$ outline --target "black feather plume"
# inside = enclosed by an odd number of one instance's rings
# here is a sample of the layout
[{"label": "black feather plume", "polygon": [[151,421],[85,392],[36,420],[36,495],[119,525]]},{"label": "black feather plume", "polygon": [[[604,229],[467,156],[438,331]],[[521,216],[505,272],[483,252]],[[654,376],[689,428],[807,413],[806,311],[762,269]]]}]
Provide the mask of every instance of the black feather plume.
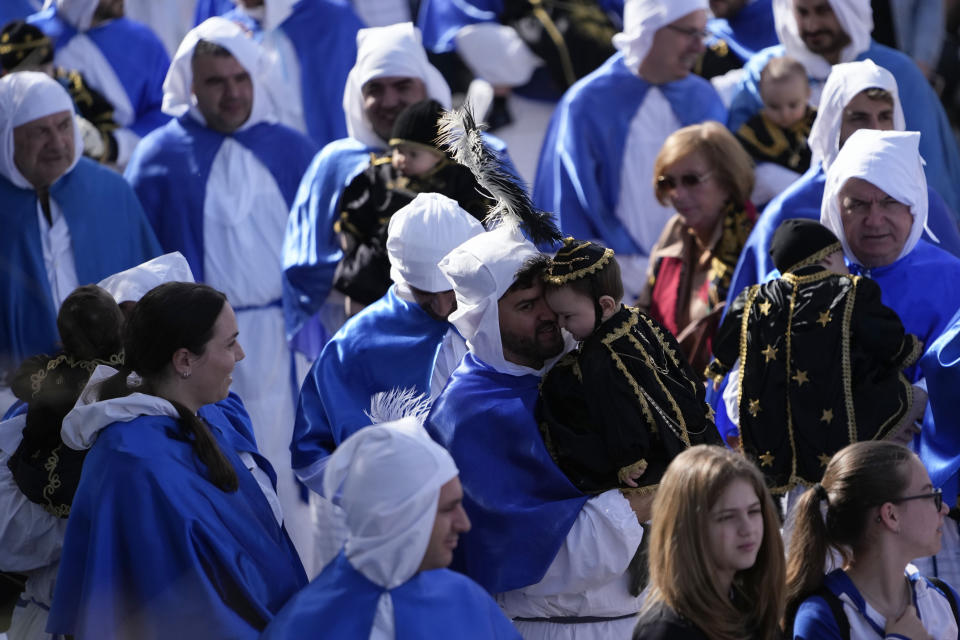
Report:
[{"label": "black feather plume", "polygon": [[477,124],[470,109],[465,106],[459,109],[445,112],[440,121],[437,142],[444,147],[458,163],[470,169],[481,188],[497,202],[483,221],[489,230],[504,223],[519,225],[525,230],[530,240],[536,245],[553,244],[562,241],[562,235],[555,223],[551,214],[537,209],[519,179],[508,166],[501,155],[489,147],[482,137],[482,125]]}]

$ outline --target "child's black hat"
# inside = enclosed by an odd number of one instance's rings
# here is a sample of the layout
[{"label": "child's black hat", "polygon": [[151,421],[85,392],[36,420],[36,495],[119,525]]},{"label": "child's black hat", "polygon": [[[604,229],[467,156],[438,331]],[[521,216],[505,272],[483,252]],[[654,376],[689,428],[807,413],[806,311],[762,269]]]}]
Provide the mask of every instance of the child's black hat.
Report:
[{"label": "child's black hat", "polygon": [[564,245],[553,258],[547,271],[544,276],[544,280],[550,284],[561,285],[597,272],[609,263],[615,254],[613,250],[588,241],[580,241],[568,236],[564,241]]},{"label": "child's black hat", "polygon": [[781,274],[785,274],[796,269],[818,263],[831,254],[843,250],[842,245],[834,234],[824,226],[812,219],[787,219],[778,227],[771,242],[770,255]]},{"label": "child's black hat", "polygon": [[401,144],[418,144],[429,148],[438,153],[444,153],[438,146],[436,140],[438,136],[438,121],[445,111],[437,100],[427,99],[415,103],[409,106],[398,115],[392,128],[389,143],[391,147]]},{"label": "child's black hat", "polygon": [[53,62],[53,48],[51,40],[39,28],[20,20],[8,22],[0,31],[0,67],[6,72],[10,72],[25,63],[36,66]]}]

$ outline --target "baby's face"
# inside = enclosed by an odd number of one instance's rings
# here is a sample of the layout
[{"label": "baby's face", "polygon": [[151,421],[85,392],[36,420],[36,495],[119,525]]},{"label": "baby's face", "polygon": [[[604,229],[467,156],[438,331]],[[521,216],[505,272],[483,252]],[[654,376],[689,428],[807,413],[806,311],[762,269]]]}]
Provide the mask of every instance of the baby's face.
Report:
[{"label": "baby's face", "polygon": [[843,275],[849,275],[849,270],[845,263],[843,251],[836,251],[823,259],[820,264],[829,271]]},{"label": "baby's face", "polygon": [[595,330],[596,320],[596,314],[594,302],[590,297],[575,290],[568,286],[562,286],[558,288],[547,290],[545,294],[546,302],[557,317],[557,321],[561,328],[565,329],[578,341],[584,340]]},{"label": "baby's face", "polygon": [[796,75],[777,81],[764,80],[761,84],[760,93],[764,104],[763,111],[767,118],[780,127],[787,128],[802,119],[805,113],[809,91],[807,79]]},{"label": "baby's face", "polygon": [[408,144],[400,144],[393,148],[392,164],[400,173],[407,177],[420,177],[432,170],[444,157],[438,152],[433,151],[423,146]]}]

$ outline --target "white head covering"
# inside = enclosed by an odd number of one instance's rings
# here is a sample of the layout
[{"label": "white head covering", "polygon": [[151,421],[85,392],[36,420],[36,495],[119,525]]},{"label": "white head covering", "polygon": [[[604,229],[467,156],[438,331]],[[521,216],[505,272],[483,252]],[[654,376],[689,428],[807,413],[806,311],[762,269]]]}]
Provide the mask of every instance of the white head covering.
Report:
[{"label": "white head covering", "polygon": [[137,301],[153,288],[167,282],[196,282],[187,261],[180,252],[171,252],[126,270],[107,277],[97,284],[112,295],[118,304],[129,301]]},{"label": "white head covering", "polygon": [[626,0],[624,7],[623,31],[613,36],[613,45],[624,54],[624,61],[628,69],[636,73],[649,52],[656,32],[665,26],[697,10],[708,10],[708,0]]},{"label": "white head covering", "polygon": [[823,88],[817,113],[808,141],[812,154],[812,165],[821,162],[825,171],[829,168],[838,152],[843,110],[855,96],[867,89],[878,88],[888,91],[894,99],[893,113],[895,130],[901,131],[905,129],[905,121],[900,102],[896,80],[888,70],[869,60],[845,63],[834,65],[833,70]]},{"label": "white head covering", "polygon": [[51,6],[56,5],[58,15],[79,32],[88,30],[94,14],[100,0],[47,0],[42,7],[45,9]]},{"label": "white head covering", "polygon": [[475,236],[452,251],[440,262],[439,267],[453,287],[457,301],[457,309],[449,316],[449,320],[466,340],[469,350],[486,363],[501,372],[513,375],[539,374],[539,371],[510,362],[504,358],[499,324],[498,301],[515,281],[515,276],[528,259],[540,253],[533,244],[524,238],[518,228],[510,225],[502,225],[494,230]]},{"label": "white head covering", "polygon": [[[20,172],[14,161],[14,128],[40,118],[64,111],[74,112],[74,104],[66,90],[57,82],[41,72],[24,71],[8,74],[0,79],[0,174],[17,187],[30,190],[35,189]],[[74,122],[74,154],[73,161],[63,174],[69,173],[76,165],[82,155],[83,149],[82,137],[78,126]]]},{"label": "white head covering", "polygon": [[457,467],[448,452],[430,439],[416,418],[406,418],[399,421],[373,425],[359,430],[340,444],[330,458],[324,473],[324,490],[345,512],[348,533],[344,551],[352,566],[375,584],[391,589],[403,584],[417,572],[426,552],[436,515],[440,488],[458,475]]},{"label": "white head covering", "polygon": [[386,247],[391,266],[391,279],[398,284],[406,284],[427,292],[450,291],[450,284],[437,265],[444,256],[467,240],[484,231],[482,224],[459,206],[456,201],[437,193],[421,193],[410,203],[395,213],[390,219]]},{"label": "white head covering", "polygon": [[162,105],[163,112],[178,118],[187,112],[200,123],[206,125],[205,119],[197,107],[196,99],[192,91],[193,74],[192,69],[192,59],[195,47],[200,40],[206,40],[227,49],[244,69],[249,73],[253,84],[253,100],[250,116],[238,130],[242,130],[264,121],[273,121],[270,107],[261,78],[265,68],[260,45],[250,38],[238,24],[221,17],[212,17],[188,32],[174,56],[163,84],[164,95]]},{"label": "white head covering", "polygon": [[347,78],[343,99],[343,106],[346,118],[348,135],[370,147],[385,148],[387,144],[375,132],[363,109],[362,87],[371,80],[383,77],[413,77],[424,81],[427,96],[436,100],[446,109],[451,108],[451,94],[450,89],[440,72],[428,61],[419,30],[410,23],[399,23],[390,26],[360,29],[357,34],[357,59]]},{"label": "white head covering", "polygon": [[906,255],[916,246],[927,223],[928,205],[927,185],[919,149],[920,132],[866,130],[862,129],[853,133],[846,142],[827,173],[825,190],[821,208],[821,223],[830,229],[840,240],[847,258],[852,262],[860,264],[848,245],[844,231],[838,199],[839,191],[850,178],[858,178],[869,182],[896,200],[909,206],[913,217],[913,225],[897,260]]},{"label": "white head covering", "polygon": [[[831,65],[822,57],[809,51],[800,36],[793,8],[794,0],[773,0],[773,8],[776,32],[780,41],[786,49],[786,54],[802,63],[810,77],[825,80],[831,71]],[[850,39],[850,43],[841,51],[840,62],[848,62],[854,60],[858,54],[866,50],[870,45],[873,22],[870,0],[828,0],[841,26]]]},{"label": "white head covering", "polygon": [[265,0],[264,5],[256,8],[247,8],[242,5],[239,0],[233,0],[234,4],[243,12],[258,20],[265,31],[271,30],[281,25],[293,12],[293,7],[300,0]]}]

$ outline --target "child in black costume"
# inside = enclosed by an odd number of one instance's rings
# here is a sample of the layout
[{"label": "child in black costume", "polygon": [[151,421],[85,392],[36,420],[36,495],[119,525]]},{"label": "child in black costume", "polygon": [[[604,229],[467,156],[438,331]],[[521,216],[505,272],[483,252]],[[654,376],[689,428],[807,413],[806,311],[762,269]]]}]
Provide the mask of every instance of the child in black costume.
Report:
[{"label": "child in black costume", "polygon": [[458,164],[436,145],[438,122],[444,110],[438,102],[427,99],[409,106],[396,118],[389,143],[392,150],[381,155],[373,155],[369,167],[352,180],[342,195],[340,204],[341,214],[335,228],[339,233],[344,254],[334,276],[334,287],[362,306],[374,302],[385,294],[391,283],[386,247],[387,229],[391,216],[421,193],[436,192],[457,200],[461,207],[479,220],[484,218],[492,201],[480,192],[476,181],[469,169]]},{"label": "child in black costume", "polygon": [[926,393],[911,385],[901,371],[913,364],[922,353],[922,344],[914,335],[906,333],[896,313],[882,304],[880,287],[869,278],[848,275],[841,245],[834,234],[814,220],[790,219],[781,224],[773,238],[770,252],[782,278],[745,289],[733,302],[714,342],[714,359],[705,373],[717,385],[735,366],[739,366],[737,380],[728,381],[728,393],[736,392],[742,451],[757,462],[775,493],[784,493],[798,484],[808,485],[818,482],[830,457],[845,446],[861,440],[910,437],[915,421],[923,415]]},{"label": "child in black costume", "polygon": [[653,492],[672,458],[694,444],[721,442],[704,399],[705,391],[673,336],[647,314],[621,304],[623,292],[620,270],[611,249],[569,238],[553,260],[545,277],[547,302],[557,315],[559,324],[581,341],[579,348],[563,357],[543,378],[538,406],[538,419],[547,447],[557,464],[583,493],[597,493],[616,488],[645,495]]}]

